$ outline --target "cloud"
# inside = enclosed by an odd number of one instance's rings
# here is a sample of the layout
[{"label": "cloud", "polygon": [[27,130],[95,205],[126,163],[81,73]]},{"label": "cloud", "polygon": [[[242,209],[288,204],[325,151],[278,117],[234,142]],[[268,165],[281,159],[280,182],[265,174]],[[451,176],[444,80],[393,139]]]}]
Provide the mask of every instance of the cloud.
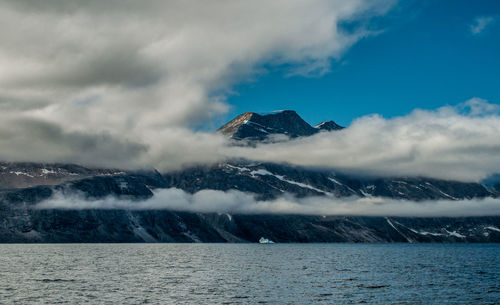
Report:
[{"label": "cloud", "polygon": [[252,160],[279,162],[286,162],[302,166],[325,167],[353,174],[392,176],[417,176],[466,181],[479,181],[495,173],[500,172],[500,106],[475,98],[454,107],[450,106],[440,108],[436,110],[415,110],[409,115],[387,119],[376,114],[357,119],[347,129],[302,138],[292,141],[261,145],[254,148],[234,147],[232,154]]},{"label": "cloud", "polygon": [[[500,106],[475,98],[453,107],[449,106],[433,110],[416,110],[405,116],[387,119],[377,115],[370,115],[357,119],[345,130],[330,132],[324,132],[308,137],[251,147],[234,146],[222,135],[214,133],[194,132],[182,127],[162,128],[149,133],[137,141],[123,137],[115,137],[105,132],[86,133],[66,130],[60,126],[40,119],[22,118],[0,121],[0,144],[2,157],[13,161],[73,162],[108,167],[117,167],[129,169],[154,167],[162,171],[171,171],[198,164],[208,164],[241,158],[251,160],[293,164],[308,167],[317,167],[355,175],[392,176],[417,176],[473,182],[478,182],[500,171]],[[93,151],[89,155],[82,152]]]},{"label": "cloud", "polygon": [[347,198],[321,197],[295,198],[291,196],[284,196],[275,200],[263,201],[257,201],[252,195],[234,190],[225,192],[213,190],[204,190],[191,194],[175,188],[157,190],[152,198],[142,201],[136,201],[112,197],[96,200],[87,200],[75,194],[67,195],[59,192],[49,199],[38,204],[35,208],[42,209],[119,209],[142,210],[159,210],[164,209],[182,211],[210,213],[253,214],[271,213],[276,214],[327,215],[382,216],[441,217],[480,216],[493,216],[500,215],[500,199],[491,198],[453,201],[443,200],[439,201],[417,202],[379,198],[367,198],[351,197]]},{"label": "cloud", "polygon": [[[39,119],[18,117],[7,119],[0,123],[0,146],[2,150],[1,154],[4,159],[12,161],[23,161],[27,160],[45,162],[70,162],[111,167],[118,167],[140,157],[149,150],[145,144],[133,142],[116,138],[105,132],[91,134],[78,131],[67,131],[60,126],[51,122]],[[91,150],[92,154],[86,155],[87,151]]]},{"label": "cloud", "polygon": [[[31,118],[45,121],[69,133],[78,133],[93,137],[105,133],[116,142],[132,141],[147,147],[157,145],[144,139],[155,139],[158,134],[204,124],[208,119],[226,112],[230,108],[224,101],[232,86],[247,79],[262,69],[263,65],[288,65],[298,73],[311,70],[327,70],[332,59],[339,58],[345,50],[358,40],[371,33],[363,28],[347,33],[337,25],[345,21],[364,19],[385,13],[395,1],[340,0],[214,1],[170,1],[150,0],[141,2],[110,0],[103,1],[49,0],[37,4],[22,0],[2,0],[0,4],[0,33],[2,40],[0,51],[0,110],[0,121]],[[94,150],[77,151],[78,147],[66,157],[94,154]],[[17,134],[28,142],[30,133],[26,124]],[[39,155],[50,155],[53,151],[32,150],[34,159]],[[98,151],[93,159],[106,158]]]},{"label": "cloud", "polygon": [[374,33],[361,26],[347,32],[338,25],[344,23],[366,24],[372,17],[385,14],[396,1],[338,0],[217,1],[150,1],[114,0],[99,1],[49,0],[37,3],[23,0],[2,0],[0,4],[0,34],[2,38],[0,49],[0,161],[73,162],[88,165],[125,168],[154,167],[164,171],[179,169],[185,166],[218,162],[234,158],[290,163],[298,165],[324,167],[352,173],[380,175],[413,175],[469,181],[478,181],[500,170],[500,147],[498,106],[479,99],[473,99],[456,107],[446,107],[432,111],[417,110],[406,116],[388,119],[375,115],[359,118],[347,129],[283,143],[260,145],[256,147],[233,147],[222,135],[192,131],[193,126],[201,125],[230,109],[224,100],[234,85],[255,76],[266,65],[285,65],[291,68],[290,74],[325,73],[332,61],[339,58],[355,41]]},{"label": "cloud", "polygon": [[491,25],[496,21],[494,17],[490,16],[481,16],[475,18],[472,24],[469,25],[469,29],[470,31],[473,35],[477,35],[484,31],[485,29]]}]

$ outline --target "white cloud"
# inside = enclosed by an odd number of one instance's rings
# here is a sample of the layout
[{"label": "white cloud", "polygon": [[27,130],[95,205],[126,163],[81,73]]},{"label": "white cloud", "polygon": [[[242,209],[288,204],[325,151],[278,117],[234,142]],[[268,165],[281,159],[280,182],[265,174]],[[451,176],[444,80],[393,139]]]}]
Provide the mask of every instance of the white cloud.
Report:
[{"label": "white cloud", "polygon": [[[106,165],[116,164],[116,155],[137,156],[137,146],[155,153],[155,146],[172,146],[166,141],[181,133],[180,129],[202,124],[207,120],[229,110],[224,98],[233,85],[245,80],[261,69],[262,64],[288,64],[298,73],[310,70],[327,70],[332,59],[339,58],[343,52],[359,39],[370,34],[364,28],[348,34],[337,27],[340,22],[369,18],[374,15],[384,14],[394,1],[341,0],[209,1],[116,0],[95,1],[49,0],[38,3],[22,0],[1,0],[0,5],[0,34],[2,41],[0,48],[0,129],[14,122],[18,129],[11,128],[6,134],[0,132],[0,143],[9,150],[0,152],[0,159],[17,160],[90,161]],[[105,152],[96,145],[84,145],[93,138],[103,139],[103,133],[110,143],[130,143]],[[59,130],[62,136],[57,139],[45,137],[32,129],[42,123]],[[82,145],[74,135],[81,135]]]},{"label": "white cloud", "polygon": [[234,148],[232,154],[253,160],[281,162],[285,161],[294,164],[308,166],[326,167],[350,173],[390,176],[418,176],[467,181],[478,181],[500,171],[500,118],[499,114],[500,107],[480,99],[472,99],[455,107],[447,106],[433,111],[423,110],[415,110],[409,115],[388,119],[375,115],[367,116],[356,120],[347,128],[343,130],[320,134],[291,141],[257,146],[256,148]]},{"label": "white cloud", "polygon": [[211,163],[239,157],[257,160],[281,162],[286,161],[297,165],[329,167],[349,172],[382,175],[420,175],[430,177],[477,181],[500,171],[500,146],[498,106],[475,98],[457,107],[447,107],[432,111],[417,110],[410,115],[389,119],[374,115],[358,119],[348,129],[283,143],[263,145],[253,148],[232,147],[221,135],[193,131],[188,129],[228,110],[224,97],[233,85],[255,75],[264,64],[286,64],[293,67],[292,73],[326,72],[332,59],[339,58],[347,48],[369,32],[362,28],[347,33],[338,28],[339,22],[361,20],[385,13],[395,1],[339,0],[218,1],[150,1],[114,0],[99,1],[49,0],[35,3],[23,0],[0,0],[0,67],[0,160],[13,161],[73,162],[89,165],[130,168],[147,167],[169,170],[196,163]]},{"label": "white cloud", "polygon": [[469,27],[470,32],[474,35],[477,35],[484,31],[487,27],[491,25],[496,21],[494,17],[490,16],[479,16],[481,17],[476,17],[473,22]]},{"label": "white cloud", "polygon": [[[62,162],[76,162],[86,164],[127,168],[154,167],[162,171],[174,170],[195,164],[206,164],[239,158],[257,161],[282,162],[309,167],[320,167],[353,174],[385,176],[418,176],[476,182],[500,171],[500,123],[499,106],[480,99],[472,99],[455,107],[448,106],[434,110],[416,110],[409,115],[388,119],[375,115],[366,116],[358,119],[343,131],[323,132],[313,136],[272,144],[264,144],[253,147],[232,146],[225,137],[219,134],[199,132],[195,133],[184,128],[168,127],[146,134],[141,142],[120,140],[105,133],[90,135],[83,133],[66,131],[59,127],[43,121],[19,120],[0,122],[0,142],[2,157],[11,160],[22,160]],[[19,133],[30,135],[23,138]],[[81,153],[91,150],[92,154]]]},{"label": "white cloud", "polygon": [[87,200],[77,195],[65,195],[61,193],[57,193],[51,198],[38,204],[36,207],[40,209],[113,209],[154,210],[165,209],[183,211],[208,213],[213,212],[219,213],[246,214],[272,213],[281,214],[322,215],[386,216],[436,217],[483,216],[493,216],[500,215],[500,199],[491,198],[453,201],[446,200],[417,202],[379,198],[367,198],[351,197],[347,198],[321,197],[295,198],[291,196],[284,196],[275,200],[263,201],[256,201],[252,195],[233,190],[227,192],[212,190],[203,190],[193,194],[187,193],[179,189],[173,188],[169,189],[158,190],[152,198],[142,201],[134,201],[112,197],[96,200]]}]

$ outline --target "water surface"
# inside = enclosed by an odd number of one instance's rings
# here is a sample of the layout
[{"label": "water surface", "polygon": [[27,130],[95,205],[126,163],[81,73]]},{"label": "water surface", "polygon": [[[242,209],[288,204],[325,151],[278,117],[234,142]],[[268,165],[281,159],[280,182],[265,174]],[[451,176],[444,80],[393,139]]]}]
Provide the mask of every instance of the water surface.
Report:
[{"label": "water surface", "polygon": [[496,304],[500,303],[500,245],[496,244],[277,244],[271,245],[243,244],[23,244],[0,245],[0,303],[39,304],[71,303],[86,304],[252,304],[258,303],[279,304],[360,304],[428,304]]}]

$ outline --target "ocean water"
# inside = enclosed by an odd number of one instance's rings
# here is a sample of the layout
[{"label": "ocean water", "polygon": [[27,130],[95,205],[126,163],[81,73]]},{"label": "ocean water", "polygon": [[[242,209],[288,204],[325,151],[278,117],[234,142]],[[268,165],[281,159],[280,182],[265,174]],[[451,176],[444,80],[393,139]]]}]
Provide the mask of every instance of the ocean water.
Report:
[{"label": "ocean water", "polygon": [[36,244],[30,245],[0,244],[0,303],[5,304],[257,304],[487,304],[500,304],[500,245],[496,244],[277,244],[271,245],[249,244]]}]

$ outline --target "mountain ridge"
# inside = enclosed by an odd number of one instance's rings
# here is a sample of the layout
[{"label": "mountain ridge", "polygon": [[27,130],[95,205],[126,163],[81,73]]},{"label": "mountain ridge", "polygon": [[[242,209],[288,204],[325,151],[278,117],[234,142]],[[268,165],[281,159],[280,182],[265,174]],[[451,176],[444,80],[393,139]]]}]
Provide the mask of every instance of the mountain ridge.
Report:
[{"label": "mountain ridge", "polygon": [[[226,191],[234,190],[253,195],[256,200],[274,200],[285,194],[298,198],[310,197],[339,198],[352,197],[383,198],[418,202],[444,200],[452,201],[500,197],[500,187],[493,181],[487,185],[421,177],[360,177],[334,172],[329,169],[312,169],[280,163],[252,162],[244,160],[229,160],[225,162],[208,165],[199,165],[168,172],[89,168],[72,164],[61,164],[0,162],[0,242],[256,242],[262,235],[278,242],[500,242],[500,216],[460,217],[402,217],[262,214],[253,215],[214,213],[182,212],[166,210],[88,209],[38,209],[37,205],[57,194],[82,196],[87,200],[101,200],[110,197],[132,201],[139,207],[142,202],[154,196],[158,189],[176,188],[190,194],[205,190]],[[237,141],[268,141],[271,135],[285,136],[289,139],[314,135],[323,132],[334,132],[344,128],[330,120],[314,126],[309,125],[294,110],[262,114],[250,112],[239,115],[217,131]]]},{"label": "mountain ridge", "polygon": [[281,110],[268,113],[247,112],[237,116],[227,123],[220,127],[217,131],[235,140],[263,141],[274,135],[283,135],[292,138],[310,136],[324,130],[331,131],[344,129],[333,121],[328,121],[312,126],[304,120],[293,110]]}]

